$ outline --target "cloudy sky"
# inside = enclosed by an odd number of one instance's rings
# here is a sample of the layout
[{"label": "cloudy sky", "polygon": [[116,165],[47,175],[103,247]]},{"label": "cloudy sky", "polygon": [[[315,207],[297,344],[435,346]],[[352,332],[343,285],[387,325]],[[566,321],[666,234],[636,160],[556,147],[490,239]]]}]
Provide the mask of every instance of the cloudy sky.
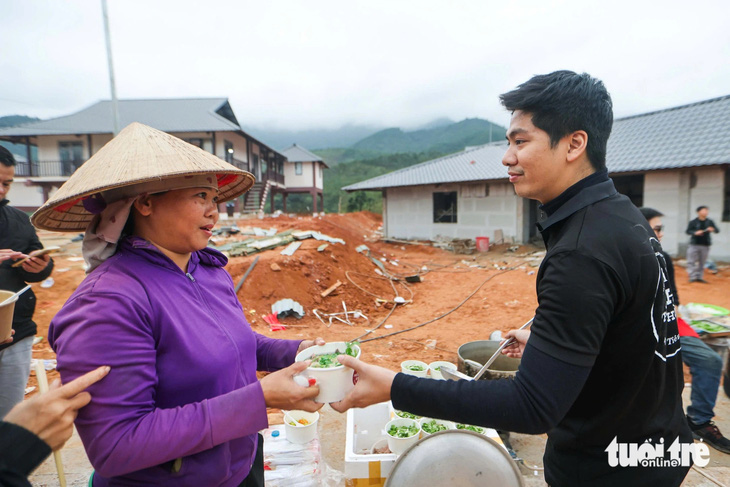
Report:
[{"label": "cloudy sky", "polygon": [[[117,91],[119,98],[193,97],[228,96],[240,121],[245,125],[287,129],[335,128],[346,123],[413,127],[443,116],[457,121],[467,117],[487,118],[506,126],[509,117],[500,107],[496,96],[535,74],[561,69],[585,71],[604,80],[613,97],[616,116],[624,116],[730,94],[730,35],[727,28],[727,1],[633,1],[548,0],[370,1],[185,0],[108,0]],[[110,96],[100,0],[3,0],[0,10],[0,115],[23,114],[45,118],[67,114]]]}]

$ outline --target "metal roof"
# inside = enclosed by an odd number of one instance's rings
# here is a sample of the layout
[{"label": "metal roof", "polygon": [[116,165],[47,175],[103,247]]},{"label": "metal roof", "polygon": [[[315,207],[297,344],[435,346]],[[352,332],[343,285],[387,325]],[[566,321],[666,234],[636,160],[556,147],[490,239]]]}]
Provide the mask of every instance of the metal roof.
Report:
[{"label": "metal roof", "polygon": [[313,153],[306,149],[294,143],[292,146],[280,152],[287,157],[289,162],[312,162],[312,161],[324,163],[326,167],[328,167],[322,158]]},{"label": "metal roof", "polygon": [[658,111],[622,118],[616,120],[607,147],[607,166],[610,172],[626,172],[704,166],[730,163],[730,95]]},{"label": "metal roof", "polygon": [[[134,122],[139,122],[165,132],[239,131],[241,129],[226,98],[189,98],[185,99],[156,99],[118,100],[120,129]],[[111,101],[103,100],[77,112],[66,116],[25,124],[0,130],[0,137],[55,135],[113,133],[113,127]]]},{"label": "metal roof", "polygon": [[[616,119],[607,145],[607,166],[610,173],[618,173],[724,164],[730,164],[730,95],[687,105]],[[507,179],[506,169],[501,163],[507,143],[501,142],[481,146],[415,165],[344,187],[346,191],[371,190],[394,187],[485,180]]]},{"label": "metal roof", "polygon": [[506,142],[499,142],[468,149],[461,152],[411,166],[386,174],[344,187],[345,191],[378,189],[392,187],[488,180],[507,179],[507,171],[501,162],[506,150]]}]

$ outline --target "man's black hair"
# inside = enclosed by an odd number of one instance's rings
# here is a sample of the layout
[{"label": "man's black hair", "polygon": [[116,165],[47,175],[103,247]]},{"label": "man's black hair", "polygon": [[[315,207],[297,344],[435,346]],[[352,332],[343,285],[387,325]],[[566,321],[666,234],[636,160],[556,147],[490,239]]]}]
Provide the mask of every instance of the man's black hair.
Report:
[{"label": "man's black hair", "polygon": [[510,111],[520,110],[532,114],[532,123],[538,128],[548,133],[551,141],[551,147],[555,147],[562,137],[581,129],[588,134],[587,155],[593,167],[598,171],[606,167],[606,149],[613,122],[612,101],[610,95],[601,81],[585,73],[579,74],[565,69],[548,74],[535,76],[514,90],[500,95],[501,104]]},{"label": "man's black hair", "polygon": [[11,167],[16,165],[15,159],[13,155],[6,147],[0,146],[0,164],[3,164],[4,166]]},{"label": "man's black hair", "polygon": [[646,207],[640,207],[639,210],[645,218],[648,221],[656,217],[661,217],[665,215],[660,212],[652,208]]},{"label": "man's black hair", "polygon": [[704,205],[702,205],[697,207],[696,212],[698,212],[702,210],[703,209],[708,209],[708,207]]}]

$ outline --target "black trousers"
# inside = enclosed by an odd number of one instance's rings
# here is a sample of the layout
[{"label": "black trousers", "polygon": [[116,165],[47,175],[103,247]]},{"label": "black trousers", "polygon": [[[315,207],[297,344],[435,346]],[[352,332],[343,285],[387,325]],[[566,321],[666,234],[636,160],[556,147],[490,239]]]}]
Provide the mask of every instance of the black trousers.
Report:
[{"label": "black trousers", "polygon": [[249,474],[238,487],[264,487],[264,472],[263,449],[264,438],[260,433],[258,436],[258,445],[253,465]]}]

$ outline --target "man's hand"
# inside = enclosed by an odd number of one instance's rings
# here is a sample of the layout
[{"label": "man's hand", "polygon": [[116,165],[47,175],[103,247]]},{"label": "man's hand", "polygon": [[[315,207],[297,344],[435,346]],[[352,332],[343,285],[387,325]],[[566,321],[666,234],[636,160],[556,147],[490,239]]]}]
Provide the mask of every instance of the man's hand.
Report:
[{"label": "man's hand", "polygon": [[314,412],[320,409],[324,405],[321,403],[316,403],[312,400],[319,394],[319,388],[316,384],[308,387],[303,387],[294,382],[293,377],[306,369],[312,362],[307,360],[302,362],[296,362],[288,367],[272,373],[261,379],[260,383],[264,396],[265,402],[267,407],[277,408],[287,410],[302,410],[310,412]]},{"label": "man's hand", "polygon": [[39,273],[43,271],[48,265],[51,258],[49,254],[46,254],[41,256],[31,257],[23,263],[22,267],[26,272],[33,273]]},{"label": "man's hand", "polygon": [[27,257],[28,256],[20,252],[15,251],[11,249],[0,249],[0,262],[11,259],[18,259]]},{"label": "man's hand", "polygon": [[4,421],[16,424],[30,431],[39,437],[50,446],[52,450],[59,450],[71,436],[73,431],[73,423],[79,410],[90,402],[91,398],[90,394],[84,390],[104,377],[108,374],[110,367],[102,366],[62,386],[58,379],[52,383],[47,393],[38,395],[28,400],[18,404],[5,416]]},{"label": "man's hand", "polygon": [[353,407],[357,407],[361,408],[374,404],[390,400],[392,384],[396,373],[390,370],[363,362],[350,356],[344,355],[340,355],[337,360],[347,367],[354,369],[358,377],[357,383],[352,391],[342,400],[338,402],[329,404],[333,409],[342,413]]},{"label": "man's hand", "polygon": [[13,328],[11,331],[11,336],[5,340],[1,342],[0,341],[0,345],[3,345],[8,344],[13,342],[13,335],[15,334],[15,330]]},{"label": "man's hand", "polygon": [[694,235],[699,236],[703,235],[705,232],[705,230],[697,230],[694,234]]},{"label": "man's hand", "polygon": [[709,232],[714,232],[716,231],[714,227],[710,226],[705,230]]},{"label": "man's hand", "polygon": [[305,340],[300,343],[296,352],[297,354],[308,348],[316,345],[319,346],[325,345],[325,340],[320,337],[315,338],[317,339],[311,340]]},{"label": "man's hand", "polygon": [[507,339],[514,337],[515,341],[511,344],[506,346],[501,353],[513,358],[521,358],[530,335],[530,330],[524,329],[515,329],[510,331],[504,336]]}]

